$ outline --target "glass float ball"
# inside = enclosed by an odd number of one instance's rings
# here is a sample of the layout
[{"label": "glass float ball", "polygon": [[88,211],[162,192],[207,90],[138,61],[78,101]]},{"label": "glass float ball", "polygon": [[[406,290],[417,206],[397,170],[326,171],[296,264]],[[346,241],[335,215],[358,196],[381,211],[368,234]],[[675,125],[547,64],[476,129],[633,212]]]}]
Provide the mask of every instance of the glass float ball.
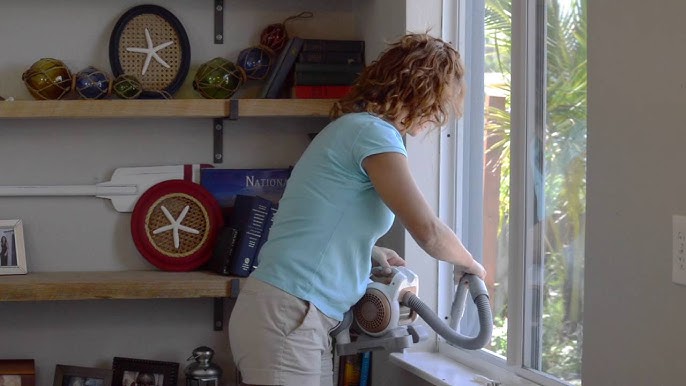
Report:
[{"label": "glass float ball", "polygon": [[286,42],[288,40],[288,36],[284,23],[275,23],[267,26],[261,33],[260,40],[260,44],[269,48],[274,52],[277,53],[284,47]]},{"label": "glass float ball", "polygon": [[36,100],[53,100],[62,98],[71,91],[72,85],[72,76],[68,68],[62,61],[52,58],[42,58],[31,65],[22,75],[22,80],[30,93]]},{"label": "glass float ball", "polygon": [[125,99],[134,99],[138,97],[143,92],[143,87],[140,81],[135,77],[131,75],[126,74],[122,74],[115,79],[113,83],[113,92],[119,97]]},{"label": "glass float ball", "polygon": [[238,54],[237,64],[245,71],[247,78],[259,80],[264,79],[269,72],[272,64],[272,51],[268,47],[258,46],[244,49]]},{"label": "glass float ball", "polygon": [[217,57],[201,65],[195,75],[193,82],[193,88],[205,98],[210,99],[227,99],[231,97],[246,80],[246,75],[243,69],[227,59]]},{"label": "glass float ball", "polygon": [[74,78],[74,88],[82,99],[101,99],[110,95],[111,91],[112,83],[109,75],[92,66],[90,66],[85,69],[77,73]]}]

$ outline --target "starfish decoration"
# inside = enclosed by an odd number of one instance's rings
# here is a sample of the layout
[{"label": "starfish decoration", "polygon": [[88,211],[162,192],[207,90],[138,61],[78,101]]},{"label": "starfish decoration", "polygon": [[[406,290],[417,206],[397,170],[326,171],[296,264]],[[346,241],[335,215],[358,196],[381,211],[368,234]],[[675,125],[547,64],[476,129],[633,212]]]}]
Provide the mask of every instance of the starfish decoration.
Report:
[{"label": "starfish decoration", "polygon": [[158,63],[167,68],[171,67],[156,53],[159,51],[175,43],[170,41],[163,43],[157,46],[153,46],[152,38],[151,38],[149,30],[146,27],[145,31],[145,35],[147,43],[147,48],[133,48],[127,47],[126,50],[131,52],[142,53],[146,54],[146,58],[143,66],[141,75],[145,75],[151,61],[151,58],[155,58]]},{"label": "starfish decoration", "polygon": [[178,219],[174,219],[166,207],[162,206],[161,205],[161,209],[165,216],[170,222],[170,224],[161,227],[154,230],[152,233],[156,235],[167,231],[172,230],[173,239],[175,248],[178,249],[180,245],[179,234],[180,230],[193,234],[199,234],[198,230],[180,224],[187,214],[189,210],[189,206],[187,204],[179,215]]}]

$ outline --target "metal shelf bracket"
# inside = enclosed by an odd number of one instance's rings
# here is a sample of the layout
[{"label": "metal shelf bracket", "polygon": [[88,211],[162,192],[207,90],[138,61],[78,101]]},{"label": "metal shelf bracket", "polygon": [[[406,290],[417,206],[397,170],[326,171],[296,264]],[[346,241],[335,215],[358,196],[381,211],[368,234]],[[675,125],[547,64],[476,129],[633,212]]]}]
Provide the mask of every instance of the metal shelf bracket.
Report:
[{"label": "metal shelf bracket", "polygon": [[214,44],[223,44],[224,42],[224,0],[214,0]]},{"label": "metal shelf bracket", "polygon": [[225,297],[214,297],[214,316],[213,327],[214,331],[222,331],[225,323],[224,312],[225,299],[229,301],[229,306],[228,315],[230,315],[234,305],[239,293],[240,287],[240,283],[238,279],[232,279],[230,283],[231,287],[231,294],[229,298]]},{"label": "metal shelf bracket", "polygon": [[[223,163],[223,146],[224,118],[214,118],[213,121],[213,125],[212,129],[213,133],[213,163]],[[231,120],[238,120],[239,103],[239,99],[230,99],[229,102],[229,107],[230,109],[228,119]]]}]

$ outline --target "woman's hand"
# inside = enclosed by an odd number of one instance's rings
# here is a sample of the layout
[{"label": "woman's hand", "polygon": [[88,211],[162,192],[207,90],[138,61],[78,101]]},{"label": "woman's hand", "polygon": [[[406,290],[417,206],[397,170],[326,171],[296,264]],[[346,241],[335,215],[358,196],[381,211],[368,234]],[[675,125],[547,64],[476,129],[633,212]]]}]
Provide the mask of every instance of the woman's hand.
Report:
[{"label": "woman's hand", "polygon": [[373,266],[379,266],[384,267],[383,274],[391,274],[391,266],[405,266],[406,264],[405,260],[400,257],[396,252],[390,249],[382,247],[373,246],[371,255]]},{"label": "woman's hand", "polygon": [[460,281],[464,274],[472,274],[484,280],[486,275],[486,271],[484,267],[480,263],[473,259],[472,259],[470,267],[465,267],[454,265],[454,281],[455,285],[458,285]]}]

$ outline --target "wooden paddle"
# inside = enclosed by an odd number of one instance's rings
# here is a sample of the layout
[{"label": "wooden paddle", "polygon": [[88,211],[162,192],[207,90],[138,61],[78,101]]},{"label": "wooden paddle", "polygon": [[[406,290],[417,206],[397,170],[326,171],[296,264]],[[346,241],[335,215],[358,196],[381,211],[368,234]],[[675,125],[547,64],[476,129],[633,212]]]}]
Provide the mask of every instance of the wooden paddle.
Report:
[{"label": "wooden paddle", "polygon": [[0,196],[93,196],[110,200],[115,210],[124,213],[132,212],[139,197],[152,186],[163,181],[180,179],[200,183],[200,169],[212,165],[188,164],[186,165],[178,165],[147,167],[125,167],[115,169],[110,181],[100,183],[93,185],[32,186],[0,186]]}]

